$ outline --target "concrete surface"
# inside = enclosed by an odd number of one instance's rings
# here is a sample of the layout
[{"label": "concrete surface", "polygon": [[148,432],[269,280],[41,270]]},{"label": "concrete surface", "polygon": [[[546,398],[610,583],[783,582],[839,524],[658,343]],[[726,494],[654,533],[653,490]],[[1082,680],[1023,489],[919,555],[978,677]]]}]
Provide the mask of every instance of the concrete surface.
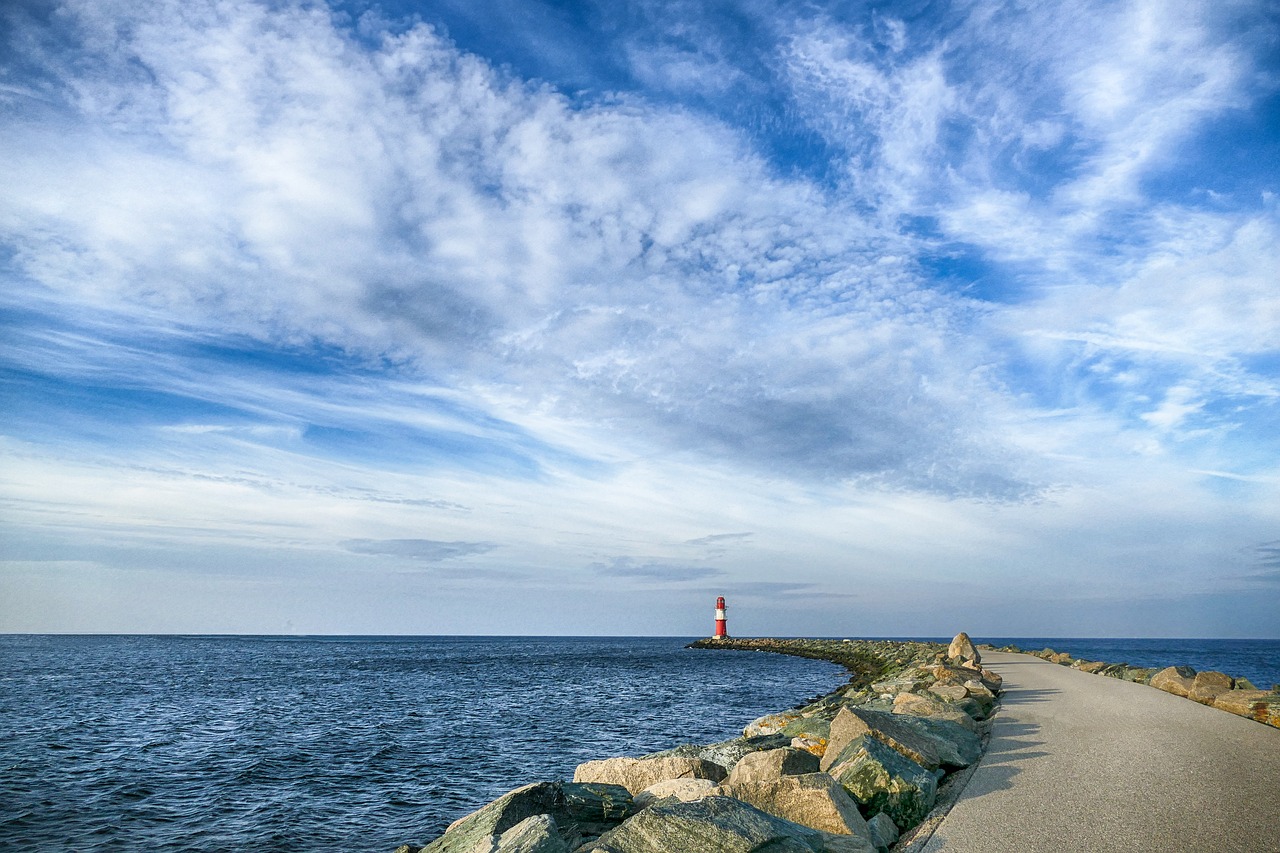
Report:
[{"label": "concrete surface", "polygon": [[989,749],[956,802],[922,849],[927,853],[1012,853],[1120,851],[1150,851],[1174,853],[1280,853],[1280,730],[1141,685],[1072,670],[1025,655],[983,652],[983,664],[1003,676],[1005,692],[993,728]]}]

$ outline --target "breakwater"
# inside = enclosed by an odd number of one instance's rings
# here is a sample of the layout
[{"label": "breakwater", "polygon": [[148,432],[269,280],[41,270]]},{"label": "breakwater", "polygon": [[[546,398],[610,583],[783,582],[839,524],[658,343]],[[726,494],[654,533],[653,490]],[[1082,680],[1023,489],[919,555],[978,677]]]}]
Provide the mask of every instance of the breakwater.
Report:
[{"label": "breakwater", "polygon": [[1112,663],[1076,658],[1069,653],[1047,648],[1037,651],[1025,651],[1013,645],[1002,647],[999,651],[1029,654],[1047,661],[1088,673],[1140,683],[1240,716],[1280,728],[1280,684],[1273,684],[1270,690],[1260,689],[1246,679],[1215,671],[1197,671],[1188,666],[1179,665],[1162,668],[1133,667],[1125,663]]},{"label": "breakwater", "polygon": [[741,736],[711,744],[686,744],[641,756],[606,757],[579,764],[571,781],[536,782],[514,790],[452,824],[443,835],[423,847],[403,845],[397,853],[459,853],[483,850],[489,853],[666,853],[686,850],[749,851],[766,846],[816,853],[873,853],[887,850],[900,836],[926,818],[953,773],[974,764],[982,754],[988,718],[995,709],[1002,682],[998,674],[982,668],[980,653],[963,633],[950,644],[890,641],[743,639],[697,641],[690,647],[779,653],[835,662],[849,670],[849,683],[821,697],[747,723]]}]

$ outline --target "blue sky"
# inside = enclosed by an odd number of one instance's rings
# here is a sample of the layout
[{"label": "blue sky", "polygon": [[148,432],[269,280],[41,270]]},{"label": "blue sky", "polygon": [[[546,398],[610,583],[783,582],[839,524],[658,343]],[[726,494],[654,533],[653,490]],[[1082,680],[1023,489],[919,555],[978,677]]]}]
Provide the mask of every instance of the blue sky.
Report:
[{"label": "blue sky", "polygon": [[704,634],[720,593],[740,635],[1280,636],[1280,12],[1265,2],[876,3],[690,2],[295,3],[77,1],[7,3],[0,17],[0,631]]}]

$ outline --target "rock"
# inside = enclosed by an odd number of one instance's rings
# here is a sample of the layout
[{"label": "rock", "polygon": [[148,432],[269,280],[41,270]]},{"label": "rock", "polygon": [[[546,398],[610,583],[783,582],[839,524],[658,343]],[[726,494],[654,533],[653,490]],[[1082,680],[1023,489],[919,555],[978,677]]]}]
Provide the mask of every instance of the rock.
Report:
[{"label": "rock", "polygon": [[556,823],[550,815],[540,814],[527,818],[491,841],[491,846],[472,848],[471,853],[569,853],[570,849],[558,832]]},{"label": "rock", "polygon": [[802,775],[782,776],[769,780],[724,784],[719,790],[725,794],[747,803],[767,813],[810,828],[843,835],[857,835],[870,842],[866,823],[850,795],[829,774],[816,772]]},{"label": "rock", "polygon": [[864,735],[849,743],[828,771],[868,813],[885,812],[900,826],[913,826],[926,816],[936,799],[937,779],[935,774],[869,735]]},{"label": "rock", "polygon": [[896,824],[884,812],[875,815],[867,824],[871,839],[877,850],[886,853],[893,844],[898,840],[900,833]]},{"label": "rock", "polygon": [[979,664],[982,658],[966,632],[958,633],[950,644],[947,654],[948,658],[957,658]]},{"label": "rock", "polygon": [[979,680],[972,680],[963,684],[969,699],[977,704],[979,708],[978,716],[984,718],[990,714],[996,705],[996,695]]},{"label": "rock", "polygon": [[967,690],[962,684],[948,683],[938,683],[928,688],[928,692],[949,701],[956,702],[961,701],[969,695]]},{"label": "rock", "polygon": [[1234,685],[1234,689],[1253,690],[1259,689],[1246,678],[1236,678]]},{"label": "rock", "polygon": [[576,846],[582,836],[598,835],[617,825],[633,813],[634,808],[631,794],[625,788],[608,784],[580,784],[543,781],[518,788],[451,824],[445,834],[422,849],[422,853],[471,853],[478,845],[491,844],[494,837],[502,835],[528,818],[538,815],[548,815],[554,819],[554,826],[567,846]]},{"label": "rock", "polygon": [[1182,697],[1187,697],[1193,688],[1196,671],[1188,666],[1172,666],[1155,673],[1149,682],[1151,686]]},{"label": "rock", "polygon": [[894,749],[904,756],[929,770],[937,769],[942,763],[932,740],[923,736],[916,730],[899,719],[893,714],[853,708],[843,708],[832,723],[832,737],[820,766],[821,770],[828,770],[841,759],[845,748],[857,738],[868,735]]},{"label": "rock", "polygon": [[895,697],[892,713],[897,714],[905,714],[924,717],[933,717],[950,720],[972,731],[976,731],[976,723],[970,715],[959,709],[954,705],[948,705],[943,702],[912,693],[903,693]]},{"label": "rock", "polygon": [[840,706],[835,706],[825,712],[824,716],[812,715],[806,715],[792,721],[782,728],[779,733],[794,737],[815,737],[828,738],[832,719]]},{"label": "rock", "polygon": [[809,752],[789,747],[753,753],[743,756],[726,779],[726,784],[735,785],[750,782],[758,782],[775,780],[783,776],[813,773],[819,770],[819,758]]},{"label": "rock", "polygon": [[931,717],[920,717],[909,715],[895,715],[904,724],[912,727],[923,736],[931,739],[942,766],[949,768],[958,768],[970,766],[978,761],[983,753],[982,739],[978,734],[953,721]]},{"label": "rock", "polygon": [[704,778],[718,783],[728,775],[722,766],[704,759],[675,756],[642,759],[621,757],[585,762],[575,769],[574,782],[592,782],[619,785],[625,788],[634,796],[659,781],[683,778]]},{"label": "rock", "polygon": [[1203,671],[1196,673],[1188,698],[1206,705],[1213,705],[1217,696],[1231,690],[1235,684],[1232,678],[1223,673],[1214,671]]},{"label": "rock", "polygon": [[634,803],[637,810],[646,808],[658,801],[670,797],[683,802],[689,802],[711,795],[717,788],[716,783],[708,779],[692,778],[683,778],[657,782],[635,796]]},{"label": "rock", "polygon": [[925,667],[922,671],[928,674],[933,683],[929,685],[929,689],[942,685],[961,685],[975,676],[972,668],[955,665],[941,664]]},{"label": "rock", "polygon": [[818,831],[768,814],[742,801],[727,797],[714,796],[688,803],[656,803],[602,837],[592,849],[594,853],[694,853],[698,851],[714,851],[718,853],[752,853],[757,850],[772,853],[874,853],[871,844],[854,836],[839,836]]},{"label": "rock", "polygon": [[743,736],[747,738],[781,732],[787,725],[802,715],[796,711],[789,711],[766,715],[748,724],[743,730]]},{"label": "rock", "polygon": [[1079,670],[1092,674],[1096,674],[1108,666],[1106,662],[1093,661],[1077,660],[1075,665]]},{"label": "rock", "polygon": [[928,683],[927,679],[908,677],[903,677],[875,682],[871,685],[871,690],[878,695],[895,695],[902,692],[914,692],[926,687]]},{"label": "rock", "polygon": [[789,745],[794,748],[803,750],[820,758],[824,755],[829,742],[827,738],[801,737],[794,737]]},{"label": "rock", "polygon": [[1135,683],[1149,684],[1157,671],[1151,668],[1131,667],[1126,667],[1125,672],[1123,676],[1124,680],[1131,681]]},{"label": "rock", "polygon": [[791,746],[791,737],[780,733],[749,738],[737,738],[703,747],[692,756],[704,759],[725,768],[726,772],[730,771],[743,756],[753,752]]},{"label": "rock", "polygon": [[1218,694],[1214,700],[1213,706],[1237,715],[1250,718],[1271,725],[1280,727],[1280,694],[1271,691],[1234,689]]}]

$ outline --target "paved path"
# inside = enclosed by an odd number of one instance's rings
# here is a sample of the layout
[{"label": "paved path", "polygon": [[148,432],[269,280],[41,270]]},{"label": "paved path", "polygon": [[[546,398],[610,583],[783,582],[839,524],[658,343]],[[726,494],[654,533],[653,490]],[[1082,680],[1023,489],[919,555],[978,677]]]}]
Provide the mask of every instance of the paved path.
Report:
[{"label": "paved path", "polygon": [[1005,692],[994,725],[989,749],[955,805],[923,848],[926,853],[1090,853],[1108,851],[1153,851],[1157,853],[1280,853],[1280,731],[1149,687],[1072,670],[1025,655],[984,652],[983,664],[1003,675]]}]

